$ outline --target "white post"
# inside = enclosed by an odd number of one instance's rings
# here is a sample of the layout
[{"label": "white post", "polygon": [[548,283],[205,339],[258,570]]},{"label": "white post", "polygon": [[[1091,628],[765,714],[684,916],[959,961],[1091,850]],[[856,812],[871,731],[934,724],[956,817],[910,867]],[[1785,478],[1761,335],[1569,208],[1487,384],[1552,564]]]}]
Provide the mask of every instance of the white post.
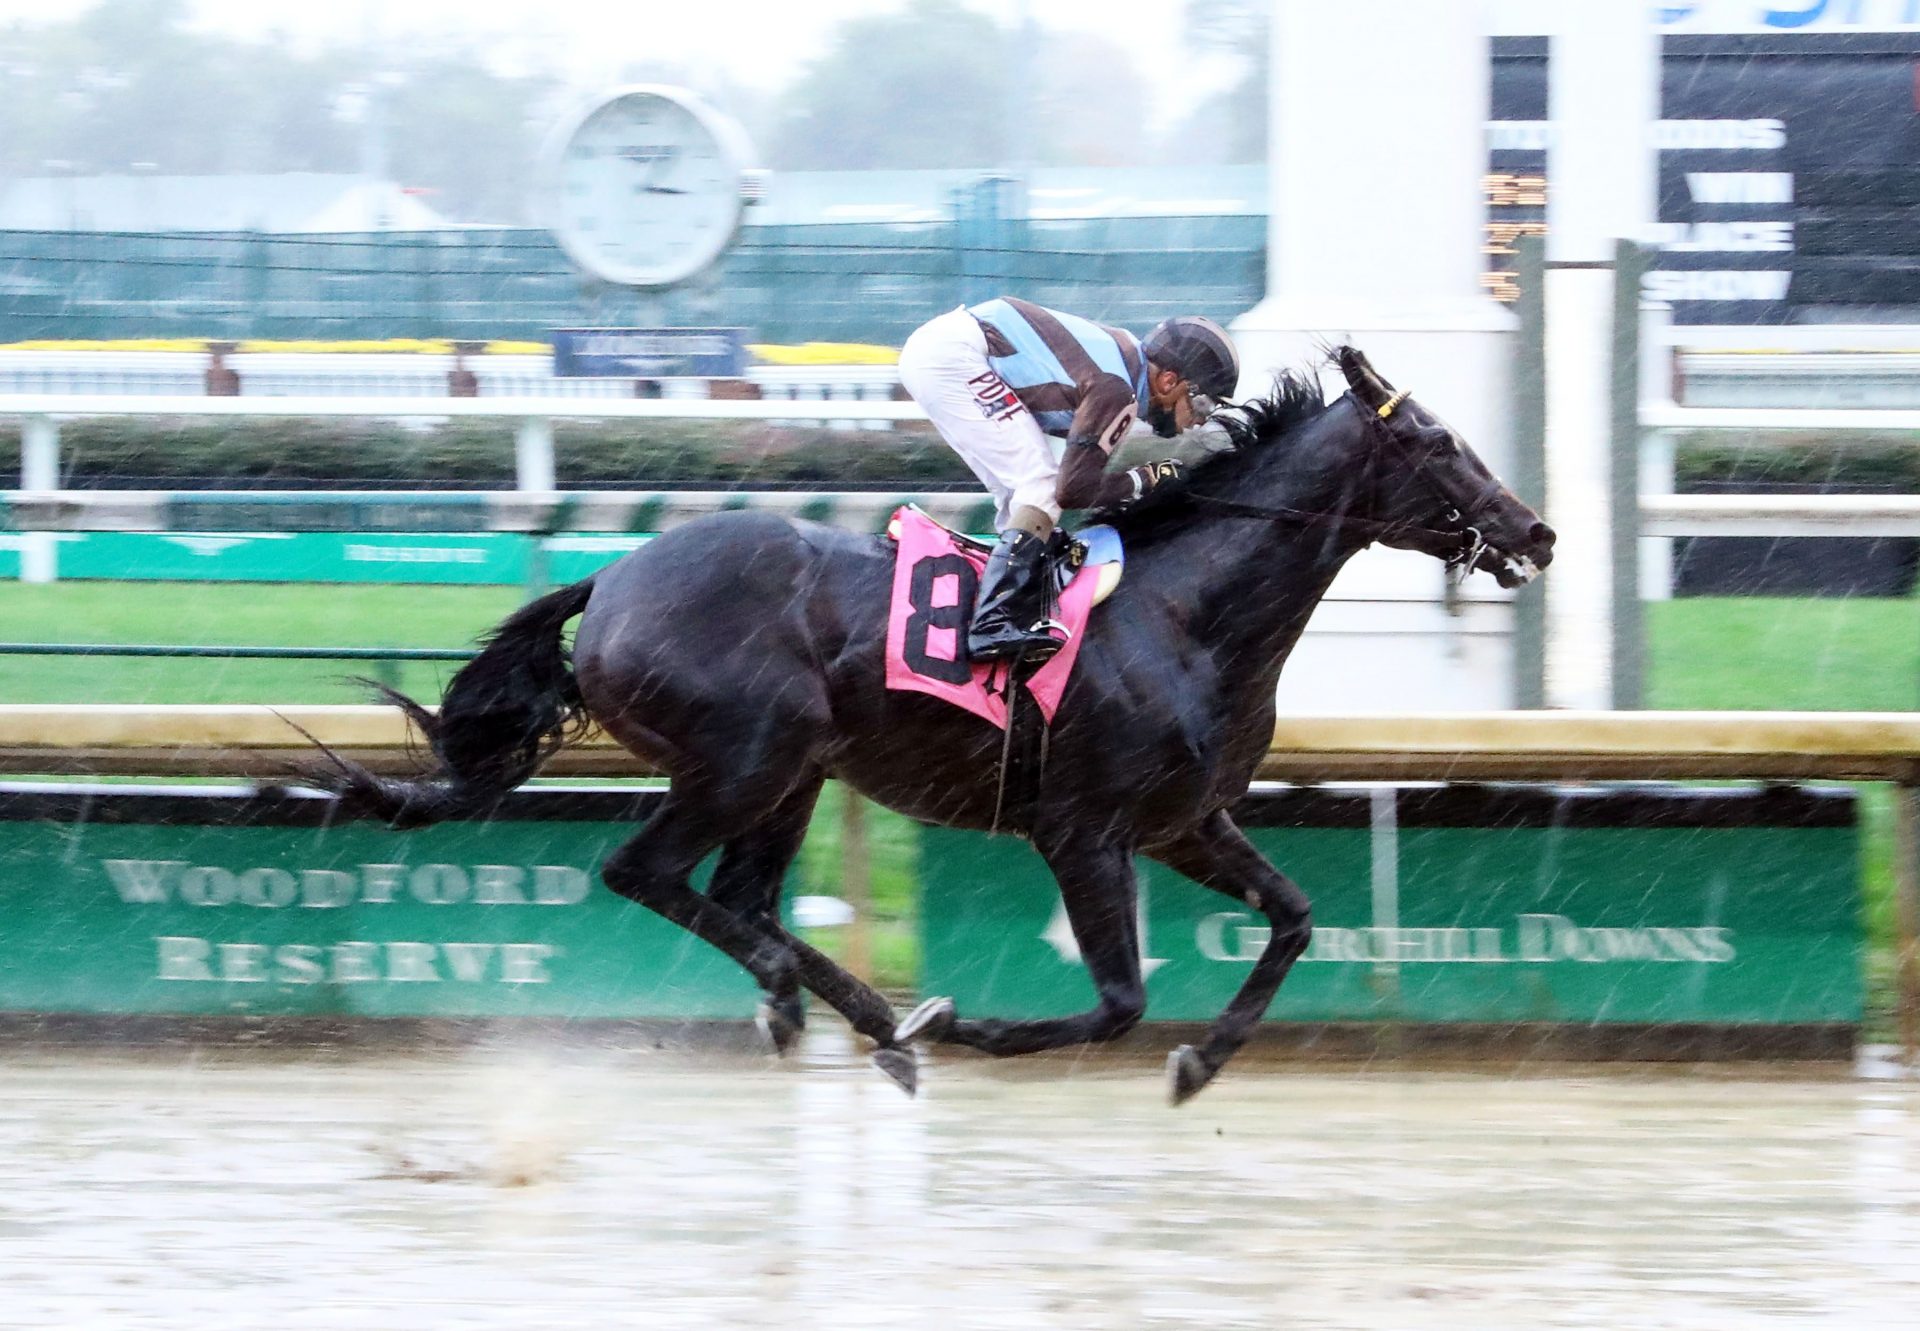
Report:
[{"label": "white post", "polygon": [[1548,269],[1546,283],[1547,517],[1559,536],[1547,591],[1546,701],[1550,707],[1604,709],[1614,706],[1613,625],[1611,363],[1615,242],[1643,236],[1655,217],[1656,167],[1652,130],[1659,113],[1659,37],[1648,6],[1615,0],[1566,0],[1551,43],[1549,109],[1553,135],[1548,174]]},{"label": "white post", "polygon": [[[1487,294],[1484,275],[1486,140],[1491,70],[1488,14],[1478,0],[1277,0],[1273,10],[1267,299],[1232,325],[1243,363],[1242,395],[1262,392],[1275,370],[1314,362],[1317,343],[1345,340],[1363,349],[1383,376],[1447,419],[1496,471],[1509,470],[1509,365],[1516,318]],[[1424,710],[1498,709],[1512,704],[1511,606],[1488,578],[1469,583],[1457,618],[1446,611],[1441,566],[1419,555],[1375,549],[1358,556],[1342,574],[1298,648],[1280,687],[1284,711],[1339,711],[1381,705]],[[1322,375],[1331,395],[1345,390],[1335,369]]]},{"label": "white post", "polygon": [[1441,5],[1426,0],[1276,0],[1271,49],[1269,258],[1268,299],[1235,326],[1251,333],[1456,331],[1462,323],[1475,330],[1506,331],[1513,322],[1484,292],[1482,250],[1485,221],[1486,124],[1490,102],[1490,45],[1483,7],[1472,0]]},{"label": "white post", "polygon": [[527,417],[522,419],[516,433],[516,488],[521,491],[548,492],[556,489],[556,476],[552,419],[544,417]]},{"label": "white post", "polygon": [[[50,491],[59,488],[59,429],[57,421],[49,416],[30,416],[25,419],[22,430],[21,489],[31,491]],[[57,580],[57,536],[51,532],[29,532],[22,535],[20,574],[21,581],[29,583],[50,583]]]},{"label": "white post", "polygon": [[[857,386],[845,382],[825,385],[823,392],[826,397],[836,399],[858,398],[860,395]],[[852,431],[859,428],[859,422],[853,419],[836,419],[828,423],[828,428],[837,431]]]}]

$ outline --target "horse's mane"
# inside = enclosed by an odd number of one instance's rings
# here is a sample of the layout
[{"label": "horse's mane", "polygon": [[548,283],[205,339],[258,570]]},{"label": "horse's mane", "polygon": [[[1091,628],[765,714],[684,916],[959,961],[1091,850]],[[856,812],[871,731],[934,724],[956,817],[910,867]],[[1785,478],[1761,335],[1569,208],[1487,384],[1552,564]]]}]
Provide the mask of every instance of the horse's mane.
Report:
[{"label": "horse's mane", "polygon": [[1328,410],[1318,372],[1308,367],[1278,372],[1267,395],[1224,408],[1215,418],[1225,430],[1231,444],[1189,467],[1182,484],[1163,494],[1151,495],[1129,507],[1093,512],[1089,521],[1111,524],[1127,540],[1137,540],[1182,522],[1196,510],[1189,493],[1195,485],[1207,484],[1244,466],[1254,451],[1269,446]]},{"label": "horse's mane", "polygon": [[1270,441],[1320,415],[1328,408],[1318,373],[1311,368],[1278,372],[1275,376],[1272,389],[1265,397],[1253,399],[1223,411],[1219,419],[1234,444],[1234,450],[1209,459],[1208,467],[1240,450]]}]

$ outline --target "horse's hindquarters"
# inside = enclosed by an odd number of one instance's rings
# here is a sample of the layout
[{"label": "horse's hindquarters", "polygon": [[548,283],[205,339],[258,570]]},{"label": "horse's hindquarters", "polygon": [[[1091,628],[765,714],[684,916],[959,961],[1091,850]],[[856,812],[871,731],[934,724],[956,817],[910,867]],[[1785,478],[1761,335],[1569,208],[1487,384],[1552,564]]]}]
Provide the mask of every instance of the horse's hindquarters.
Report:
[{"label": "horse's hindquarters", "polygon": [[820,664],[823,629],[813,612],[821,555],[790,521],[773,515],[741,512],[714,515],[668,532],[600,574],[575,636],[574,664],[582,695],[594,720],[637,754],[677,777],[703,775],[740,782],[778,762],[802,769],[812,763],[831,719]]}]

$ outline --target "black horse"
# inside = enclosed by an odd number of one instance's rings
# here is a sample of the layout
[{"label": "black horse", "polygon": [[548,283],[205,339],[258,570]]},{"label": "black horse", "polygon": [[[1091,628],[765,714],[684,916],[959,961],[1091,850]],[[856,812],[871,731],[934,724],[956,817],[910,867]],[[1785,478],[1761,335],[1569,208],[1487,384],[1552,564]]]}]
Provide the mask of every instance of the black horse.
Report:
[{"label": "black horse", "polygon": [[[938,1040],[1009,1055],[1116,1038],[1145,1013],[1132,858],[1140,852],[1265,914],[1271,941],[1205,1039],[1169,1056],[1170,1091],[1176,1104],[1203,1087],[1247,1039],[1310,938],[1309,902],[1297,886],[1263,859],[1229,817],[1271,742],[1279,671],[1337,571],[1371,542],[1418,550],[1515,587],[1550,562],[1554,534],[1441,421],[1379,378],[1356,350],[1333,353],[1352,391],[1329,406],[1311,375],[1281,375],[1272,394],[1225,415],[1233,447],[1192,470],[1185,485],[1112,517],[1129,552],[1124,585],[1094,615],[1047,741],[1041,775],[1016,799],[1002,786],[1003,732],[952,704],[884,687],[883,638],[895,554],[887,539],[750,511],[716,514],[673,530],[590,578],[532,601],[497,627],[484,650],[451,679],[437,716],[391,693],[429,738],[438,764],[416,780],[388,780],[341,761],[313,775],[340,796],[344,810],[406,826],[484,814],[586,724],[596,724],[671,777],[670,788],[646,825],[603,864],[605,884],[727,952],[765,989],[761,1022],[782,1051],[800,1031],[804,987],[876,1043],[874,1060],[911,1093],[916,1080],[911,1041]],[[906,815],[934,824],[1011,831],[1029,839],[1053,871],[1099,1000],[1090,1012],[1039,1021],[966,1020],[935,998],[900,1022],[884,998],[780,925],[777,898],[824,781],[831,777]],[[690,871],[717,847],[721,856],[706,894],[690,887]],[[562,626],[581,615],[569,663]]]}]

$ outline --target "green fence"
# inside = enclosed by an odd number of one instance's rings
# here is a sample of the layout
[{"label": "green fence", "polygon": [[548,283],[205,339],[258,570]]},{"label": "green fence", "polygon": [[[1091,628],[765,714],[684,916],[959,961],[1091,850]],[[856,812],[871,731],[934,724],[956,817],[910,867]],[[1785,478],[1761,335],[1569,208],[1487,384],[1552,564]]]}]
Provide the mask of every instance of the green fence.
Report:
[{"label": "green fence", "polygon": [[1143,328],[1170,313],[1198,312],[1226,320],[1250,307],[1265,293],[1265,216],[1217,216],[1072,219],[1039,223],[999,219],[983,231],[976,219],[919,223],[751,226],[709,275],[664,294],[639,295],[584,280],[544,230],[499,228],[341,235],[184,234],[0,231],[0,343],[27,339],[155,336],[246,337],[541,337],[554,326],[724,325],[748,327],[761,341],[850,340],[896,344],[933,313],[1002,288],[1125,326]]},{"label": "green fence", "polygon": [[36,1013],[395,1017],[746,1018],[754,1011],[758,990],[734,963],[649,911],[612,895],[597,880],[598,863],[635,831],[652,792],[522,792],[493,821],[394,834],[378,824],[327,825],[329,800],[99,788],[66,794],[0,789],[0,954],[0,1010]]},{"label": "green fence", "polygon": [[[1313,899],[1315,939],[1281,992],[1269,1019],[1296,1022],[1356,1022],[1858,1026],[1863,1002],[1861,902],[1852,793],[1826,790],[1552,790],[1466,786],[1393,792],[1295,790],[1249,798],[1241,819],[1253,841]],[[1021,842],[935,828],[923,840],[923,989],[953,995],[961,1012],[1037,1018],[1087,1009],[1094,997],[1050,877],[1036,854]],[[1260,915],[1142,859],[1139,872],[1149,1020],[1210,1021],[1244,980],[1267,935]]]},{"label": "green fence", "polygon": [[[0,1009],[35,1013],[744,1019],[756,1003],[753,983],[725,957],[598,884],[598,863],[633,831],[657,792],[594,790],[521,791],[495,820],[397,834],[367,823],[329,825],[329,801],[289,795],[105,788],[0,790]],[[1853,795],[1848,790],[1463,787],[1397,790],[1296,789],[1250,796],[1240,811],[1254,841],[1313,897],[1317,933],[1270,1015],[1276,1021],[1804,1028],[1849,1038],[1862,1015],[1862,929]],[[969,1016],[1036,1017],[1086,1009],[1093,995],[1049,875],[1025,842],[926,828],[921,845],[922,991],[951,994]],[[1152,1021],[1211,1020],[1243,980],[1265,939],[1265,923],[1237,899],[1213,895],[1141,859],[1142,939]]]}]

